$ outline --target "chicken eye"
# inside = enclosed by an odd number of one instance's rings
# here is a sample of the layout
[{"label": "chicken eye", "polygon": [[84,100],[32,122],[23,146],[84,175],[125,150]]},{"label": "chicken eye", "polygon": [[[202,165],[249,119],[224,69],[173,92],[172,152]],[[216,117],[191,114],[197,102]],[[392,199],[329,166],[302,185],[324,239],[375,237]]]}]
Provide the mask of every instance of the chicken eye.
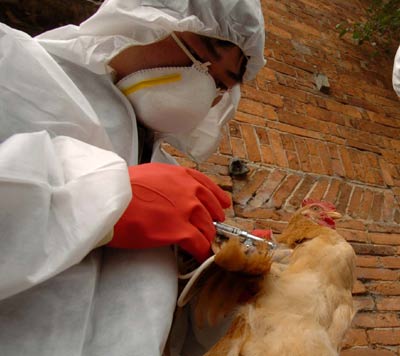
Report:
[{"label": "chicken eye", "polygon": [[321,209],[317,206],[313,206],[311,209],[314,211],[318,211]]}]

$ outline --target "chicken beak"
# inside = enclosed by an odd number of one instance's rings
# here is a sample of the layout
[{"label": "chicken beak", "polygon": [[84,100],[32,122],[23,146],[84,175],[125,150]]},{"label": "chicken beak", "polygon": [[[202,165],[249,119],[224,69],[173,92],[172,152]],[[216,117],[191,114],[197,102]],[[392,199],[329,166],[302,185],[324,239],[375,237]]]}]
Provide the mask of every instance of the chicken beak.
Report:
[{"label": "chicken beak", "polygon": [[342,217],[342,213],[341,215],[340,213],[336,211],[331,211],[333,212],[327,212],[327,214],[330,218],[334,219],[338,219]]}]

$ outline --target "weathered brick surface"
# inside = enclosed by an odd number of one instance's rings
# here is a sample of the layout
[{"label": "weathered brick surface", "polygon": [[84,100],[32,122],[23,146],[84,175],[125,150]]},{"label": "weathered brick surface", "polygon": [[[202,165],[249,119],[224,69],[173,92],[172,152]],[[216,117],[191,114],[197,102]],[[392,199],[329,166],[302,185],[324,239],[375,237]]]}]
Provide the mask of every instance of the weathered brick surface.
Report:
[{"label": "weathered brick surface", "polygon": [[[371,57],[373,49],[368,46],[357,47],[349,38],[340,39],[334,25],[346,19],[359,20],[363,13],[363,2],[359,0],[349,2],[324,0],[262,0],[267,36],[265,54],[268,62],[255,80],[242,86],[242,97],[237,114],[224,131],[220,149],[206,164],[198,167],[227,190],[232,192],[233,208],[227,212],[229,222],[248,228],[269,228],[278,233],[282,231],[293,213],[306,196],[333,202],[344,216],[336,228],[352,245],[357,254],[357,281],[352,291],[359,311],[345,339],[341,356],[400,356],[400,350],[400,102],[391,86],[392,63],[394,54]],[[222,167],[227,166],[232,156],[243,159],[250,166],[250,171],[245,178],[226,178],[227,172]],[[319,72],[325,74],[329,80],[331,91],[327,94],[317,91],[314,78]],[[180,161],[190,165],[183,157],[176,153]]]}]

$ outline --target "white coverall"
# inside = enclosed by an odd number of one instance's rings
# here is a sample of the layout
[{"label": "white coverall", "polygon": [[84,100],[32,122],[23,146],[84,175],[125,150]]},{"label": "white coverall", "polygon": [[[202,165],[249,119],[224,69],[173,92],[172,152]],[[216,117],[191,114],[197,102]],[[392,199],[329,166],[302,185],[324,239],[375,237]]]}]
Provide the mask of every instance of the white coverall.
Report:
[{"label": "white coverall", "polygon": [[[264,27],[260,4],[255,0],[185,0],[173,1],[151,0],[106,0],[97,13],[79,26],[70,25],[47,32],[35,38],[0,24],[0,325],[0,355],[5,356],[75,356],[160,355],[167,339],[177,296],[176,263],[170,248],[142,250],[118,250],[98,247],[107,242],[114,226],[131,199],[131,190],[126,165],[137,165],[137,131],[134,110],[129,102],[113,84],[107,62],[128,46],[151,43],[167,36],[173,31],[187,31],[228,40],[238,45],[249,58],[244,80],[252,79],[263,65]],[[154,147],[153,161],[172,161],[158,146],[163,139],[196,158],[204,159],[217,147],[221,126],[232,116],[239,97],[237,88],[223,98],[191,134],[162,136]]]},{"label": "white coverall", "polygon": [[393,70],[392,81],[393,87],[398,96],[400,97],[400,45],[396,53],[394,61]]}]

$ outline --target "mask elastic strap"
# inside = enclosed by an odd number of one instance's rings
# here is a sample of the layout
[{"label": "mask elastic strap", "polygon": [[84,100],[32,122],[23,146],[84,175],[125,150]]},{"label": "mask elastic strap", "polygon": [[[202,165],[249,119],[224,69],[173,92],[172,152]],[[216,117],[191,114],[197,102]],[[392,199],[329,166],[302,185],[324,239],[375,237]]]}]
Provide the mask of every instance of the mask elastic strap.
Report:
[{"label": "mask elastic strap", "polygon": [[208,72],[208,66],[210,66],[212,64],[209,62],[202,63],[195,58],[194,57],[187,48],[175,34],[173,31],[171,34],[171,36],[175,41],[177,44],[183,51],[192,61],[195,67],[203,72]]}]

